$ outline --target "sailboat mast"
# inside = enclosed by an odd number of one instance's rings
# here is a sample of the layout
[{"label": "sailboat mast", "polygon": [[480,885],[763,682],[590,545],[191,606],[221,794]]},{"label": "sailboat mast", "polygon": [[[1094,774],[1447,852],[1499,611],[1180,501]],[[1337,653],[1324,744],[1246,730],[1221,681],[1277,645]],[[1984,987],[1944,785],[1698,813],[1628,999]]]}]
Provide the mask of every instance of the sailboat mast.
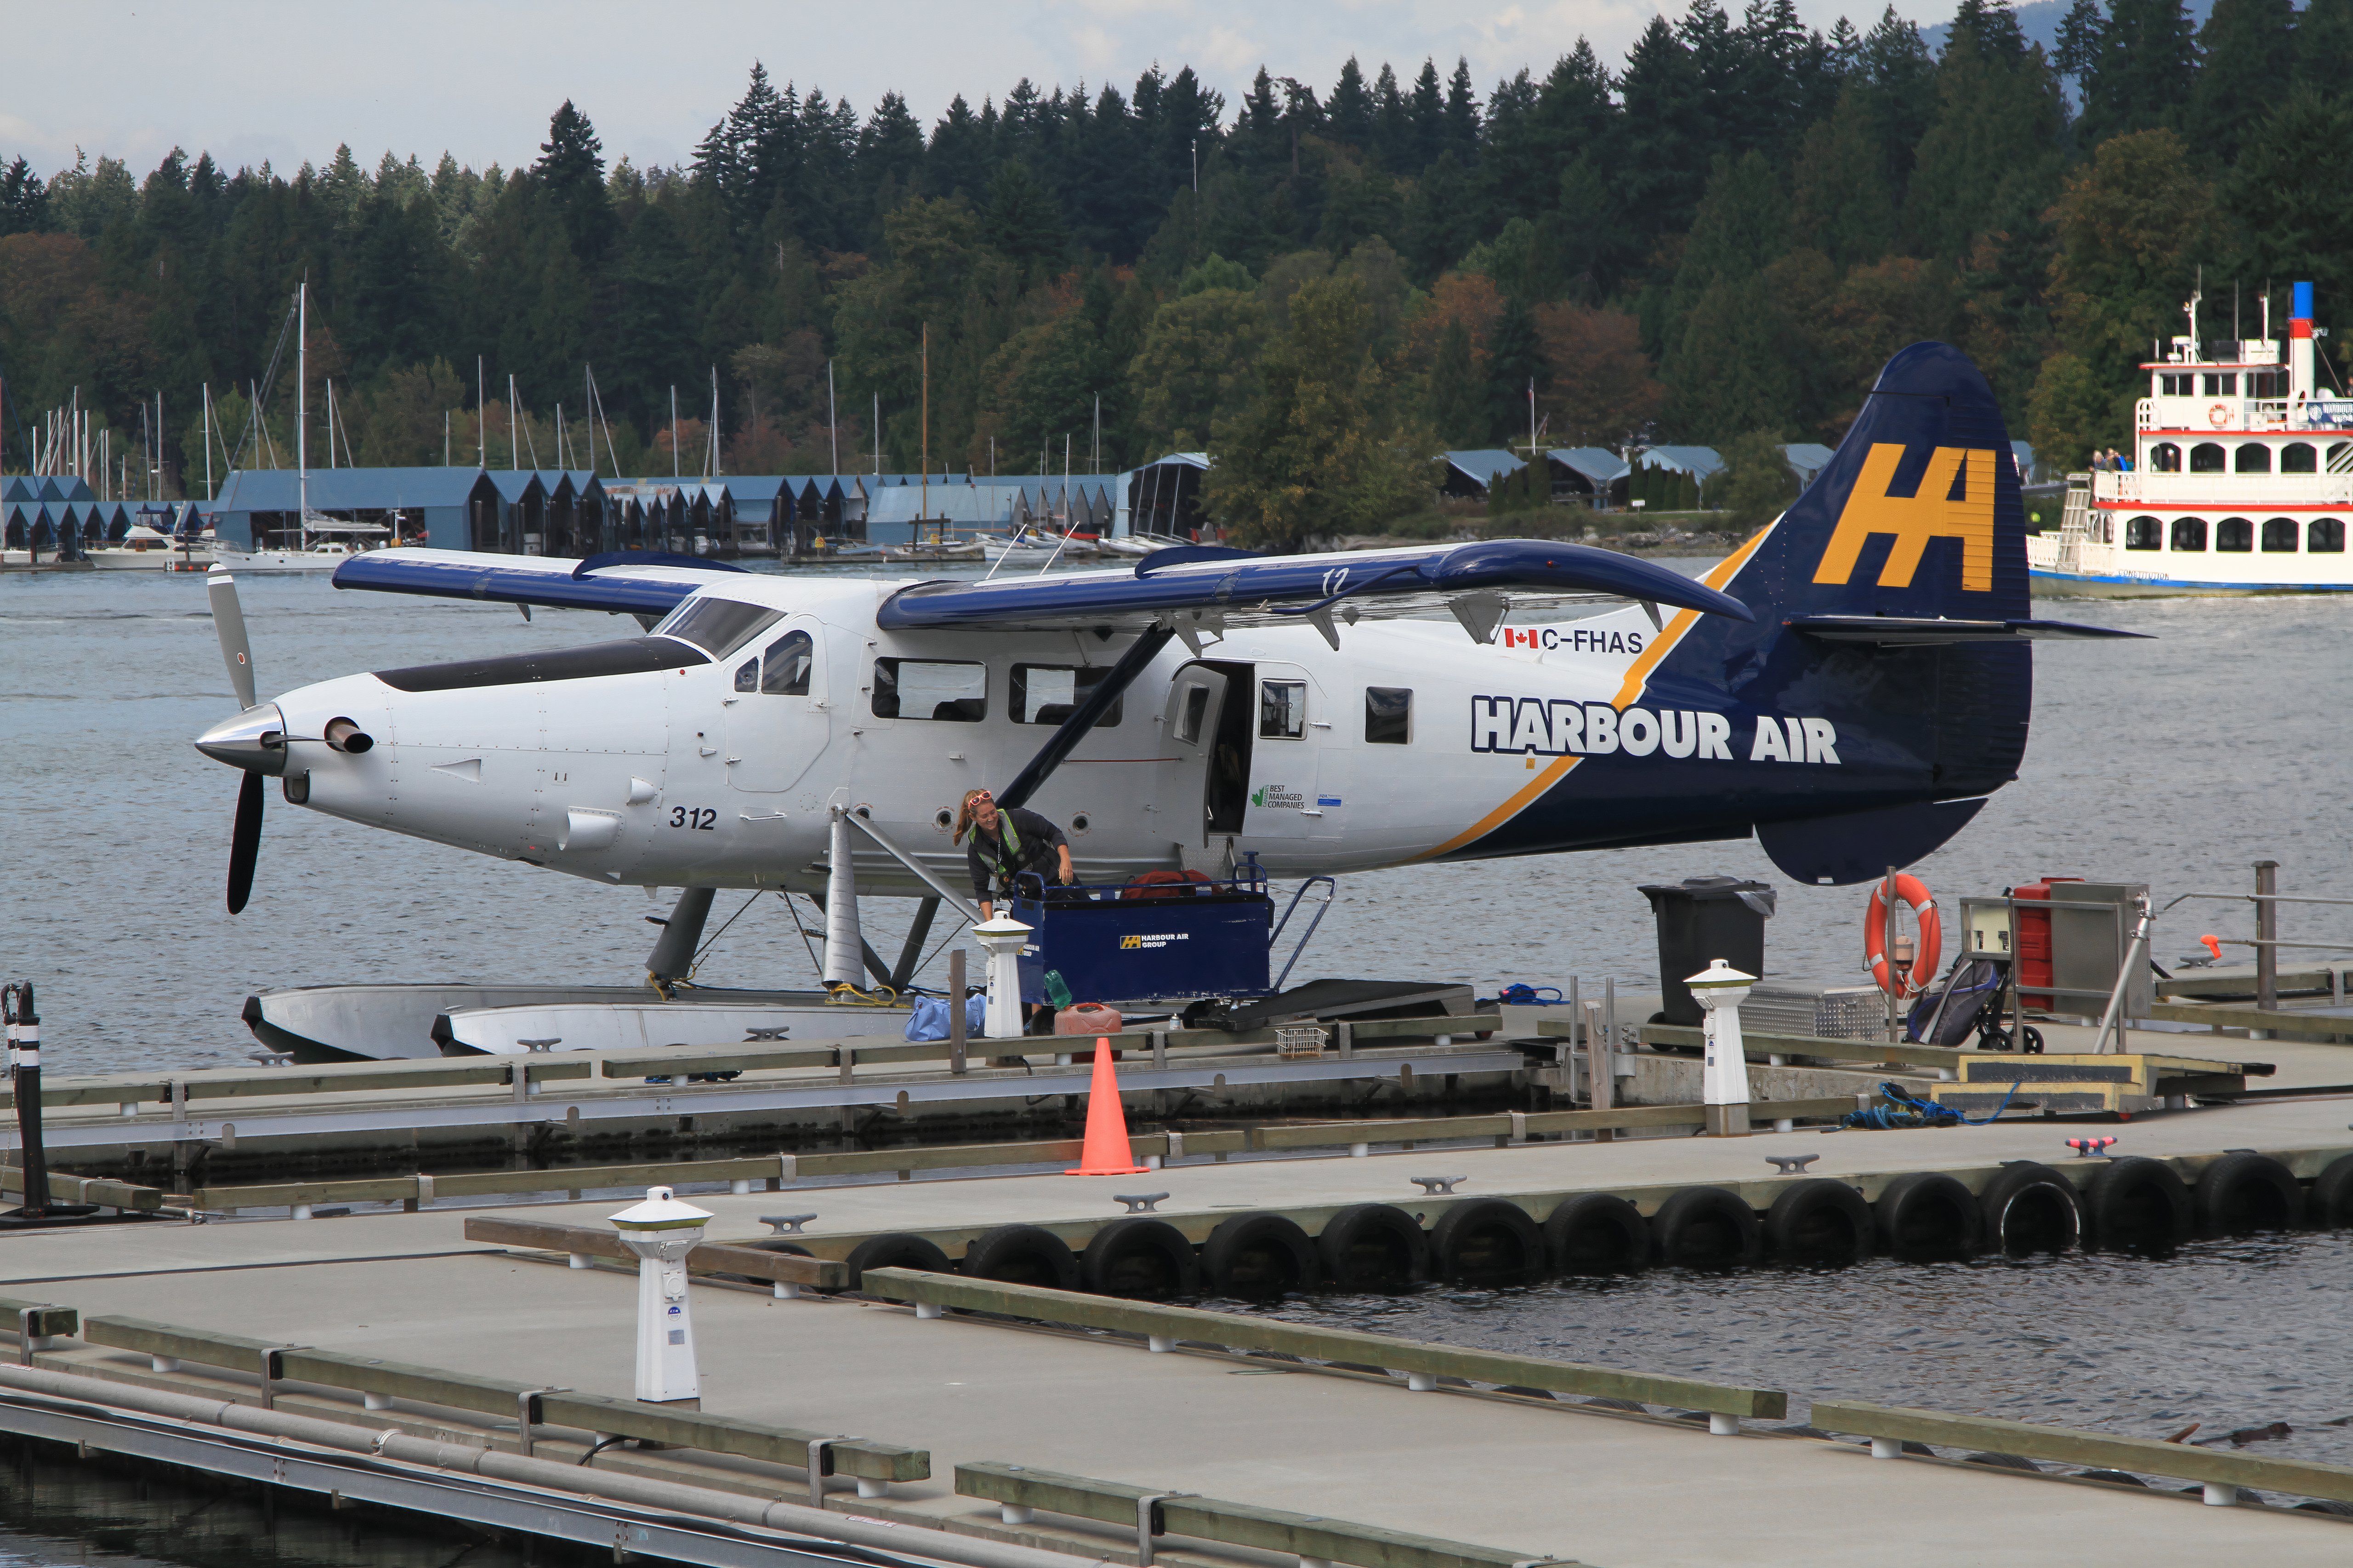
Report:
[{"label": "sailboat mast", "polygon": [[298,528],[301,548],[308,549],[308,519],[310,514],[307,495],[307,277],[298,287],[298,490],[299,500]]},{"label": "sailboat mast", "polygon": [[923,475],[919,510],[919,517],[928,517],[928,322],[923,327],[922,352],[921,457]]}]

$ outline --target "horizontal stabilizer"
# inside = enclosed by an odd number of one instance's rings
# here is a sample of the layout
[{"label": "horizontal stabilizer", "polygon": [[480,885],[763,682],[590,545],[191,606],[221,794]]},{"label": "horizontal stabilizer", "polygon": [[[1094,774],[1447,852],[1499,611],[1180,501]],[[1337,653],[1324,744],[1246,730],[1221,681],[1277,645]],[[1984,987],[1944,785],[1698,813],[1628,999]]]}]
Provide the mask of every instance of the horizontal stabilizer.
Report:
[{"label": "horizontal stabilizer", "polygon": [[1282,625],[1308,617],[1394,618],[1456,608],[1459,598],[1483,595],[1500,616],[1500,595],[1524,605],[1596,597],[1648,602],[1748,621],[1755,616],[1742,602],[1664,566],[1591,546],[1526,540],[1505,540],[1333,554],[1256,557],[1239,554],[1181,558],[1175,549],[1145,558],[1135,569],[923,583],[898,591],[881,606],[877,623],[886,630],[933,629],[1059,630],[1105,627],[1136,632],[1150,626]]},{"label": "horizontal stabilizer", "polygon": [[459,599],[659,616],[700,588],[742,572],[741,567],[670,553],[622,552],[582,560],[401,548],[369,552],[345,559],[333,572],[333,586]]},{"label": "horizontal stabilizer", "polygon": [[1816,615],[1792,617],[1786,624],[1793,630],[1823,641],[1899,647],[1918,647],[1969,643],[2147,637],[2147,634],[2063,622],[2025,619],[1992,620],[1868,616]]}]

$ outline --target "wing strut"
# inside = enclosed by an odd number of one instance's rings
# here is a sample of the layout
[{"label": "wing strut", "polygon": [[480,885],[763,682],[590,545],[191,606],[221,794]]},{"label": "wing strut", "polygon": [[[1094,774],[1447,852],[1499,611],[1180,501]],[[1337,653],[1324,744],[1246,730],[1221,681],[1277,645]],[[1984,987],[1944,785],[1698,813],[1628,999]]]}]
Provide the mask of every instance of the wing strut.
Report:
[{"label": "wing strut", "polygon": [[1155,626],[1145,631],[1059,728],[1010,785],[997,795],[997,807],[1007,811],[1022,805],[1040,787],[1080,742],[1176,635],[1172,629]]}]

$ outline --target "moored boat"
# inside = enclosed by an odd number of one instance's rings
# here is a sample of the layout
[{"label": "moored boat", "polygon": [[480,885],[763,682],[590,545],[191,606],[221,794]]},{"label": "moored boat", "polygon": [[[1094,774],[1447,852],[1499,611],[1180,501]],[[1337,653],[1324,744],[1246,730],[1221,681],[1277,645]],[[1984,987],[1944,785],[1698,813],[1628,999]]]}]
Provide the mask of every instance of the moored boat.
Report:
[{"label": "moored boat", "polygon": [[2345,549],[2348,521],[2353,521],[2353,398],[2316,384],[2311,283],[2295,287],[2286,348],[2269,335],[2269,300],[2262,339],[2201,342],[2197,334],[2199,296],[2186,304],[2189,330],[2140,368],[2150,375],[2150,394],[2137,405],[2134,451],[2129,467],[2071,476],[2060,525],[2026,540],[2032,588],[2042,595],[2110,596],[2353,590],[2353,561]]}]

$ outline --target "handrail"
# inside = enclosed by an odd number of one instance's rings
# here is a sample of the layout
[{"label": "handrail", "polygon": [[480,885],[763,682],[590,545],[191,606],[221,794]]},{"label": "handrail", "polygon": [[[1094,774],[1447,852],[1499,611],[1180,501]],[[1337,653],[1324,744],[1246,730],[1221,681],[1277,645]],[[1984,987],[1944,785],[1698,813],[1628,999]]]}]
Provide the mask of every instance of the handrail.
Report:
[{"label": "handrail", "polygon": [[1041,1510],[1060,1515],[1137,1528],[1139,1558],[1145,1556],[1153,1537],[1168,1534],[1366,1568],[1529,1568],[1537,1563],[1576,1568],[1574,1561],[1488,1547],[1309,1515],[993,1461],[957,1464],[954,1476],[956,1494],[997,1502],[1001,1507]]},{"label": "handrail", "polygon": [[1273,984],[1272,990],[1279,994],[1336,898],[1336,880],[1328,874],[1308,878],[1301,883],[1269,938],[1269,948],[1271,952],[1308,889],[1320,881],[1325,886],[1326,895],[1317,905],[1308,926],[1296,944],[1291,957]]},{"label": "handrail", "polygon": [[886,1300],[1169,1339],[1204,1341],[1243,1352],[1276,1352],[1326,1362],[1377,1366],[1416,1380],[1443,1378],[1682,1407],[1735,1417],[1778,1418],[1787,1414],[1786,1393],[1394,1338],[1389,1336],[896,1268],[864,1270],[860,1289]]},{"label": "handrail", "polygon": [[2353,1502],[2353,1467],[2306,1460],[2265,1458],[2156,1439],[2090,1432],[2024,1422],[1852,1402],[1815,1402],[1810,1422],[1820,1430],[1865,1436],[1891,1445],[1915,1443],[1993,1450],[2023,1458],[2130,1472],[2137,1471],[2224,1488],[2263,1488],[2340,1502]]},{"label": "handrail", "polygon": [[[157,1201],[180,1201],[206,1211],[364,1202],[428,1203],[445,1197],[761,1180],[788,1184],[811,1178],[1008,1165],[1069,1163],[1082,1153],[1081,1139],[976,1144],[944,1144],[744,1158],[204,1187],[187,1194],[156,1194]],[[1133,1134],[1128,1141],[1134,1160],[1483,1139],[1511,1139],[1588,1131],[1672,1128],[1704,1124],[1704,1106],[1663,1105],[1574,1110],[1282,1124],[1194,1132]],[[1852,1096],[1754,1102],[1779,1118],[1830,1120],[1855,1108]]]},{"label": "handrail", "polygon": [[930,1474],[929,1452],[859,1437],[842,1437],[607,1396],[172,1325],[118,1314],[85,1319],[79,1337],[88,1344],[259,1376],[268,1405],[288,1383],[299,1383],[516,1419],[524,1419],[522,1400],[532,1400],[532,1420],[554,1426],[807,1468],[814,1443],[823,1443],[831,1471],[884,1482],[926,1479]]},{"label": "handrail", "polygon": [[[195,1068],[176,1075],[95,1075],[51,1079],[43,1086],[43,1107],[156,1105],[183,1111],[194,1101],[229,1099],[295,1097],[369,1089],[512,1088],[518,1071],[531,1087],[563,1080],[589,1079],[579,1088],[610,1088],[613,1079],[654,1075],[839,1067],[846,1052],[851,1063],[946,1060],[951,1048],[947,1042],[904,1042],[869,1036],[831,1042],[746,1043],[717,1047],[645,1047],[529,1056],[497,1055],[382,1062],[354,1062],[253,1068]],[[1357,1040],[1423,1041],[1442,1035],[1493,1034],[1504,1027],[1500,1011],[1487,1010],[1470,1014],[1368,1020],[1353,1025]],[[1274,1030],[1229,1031],[1204,1028],[1162,1031],[1170,1049],[1204,1050],[1207,1055],[1274,1044]],[[1130,1030],[1113,1038],[1114,1048],[1143,1049],[1151,1045],[1152,1030]],[[14,1090],[0,1085],[0,1110],[14,1109]]]}]

